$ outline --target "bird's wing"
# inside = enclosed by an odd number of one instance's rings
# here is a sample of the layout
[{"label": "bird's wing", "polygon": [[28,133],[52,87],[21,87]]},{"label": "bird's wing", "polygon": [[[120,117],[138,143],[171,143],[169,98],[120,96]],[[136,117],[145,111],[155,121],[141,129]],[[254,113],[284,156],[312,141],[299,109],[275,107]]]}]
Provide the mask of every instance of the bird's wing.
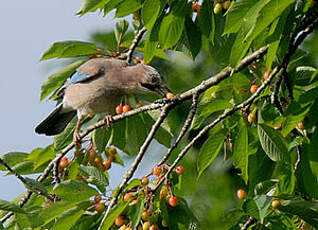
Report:
[{"label": "bird's wing", "polygon": [[74,72],[72,76],[70,78],[72,84],[74,84],[86,81],[91,79],[94,78],[99,75],[104,74],[110,71],[114,71],[115,69],[119,69],[128,66],[128,63],[124,61],[116,59],[110,58],[96,58],[88,61],[79,67],[76,72]]}]

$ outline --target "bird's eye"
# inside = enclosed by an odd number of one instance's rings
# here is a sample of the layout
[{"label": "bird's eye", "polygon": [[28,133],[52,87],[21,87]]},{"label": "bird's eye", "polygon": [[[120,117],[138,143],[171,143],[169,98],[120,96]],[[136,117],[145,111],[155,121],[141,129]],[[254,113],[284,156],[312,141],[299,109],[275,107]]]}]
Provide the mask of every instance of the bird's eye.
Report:
[{"label": "bird's eye", "polygon": [[153,84],[158,83],[158,79],[159,80],[156,76],[152,76],[151,81]]}]

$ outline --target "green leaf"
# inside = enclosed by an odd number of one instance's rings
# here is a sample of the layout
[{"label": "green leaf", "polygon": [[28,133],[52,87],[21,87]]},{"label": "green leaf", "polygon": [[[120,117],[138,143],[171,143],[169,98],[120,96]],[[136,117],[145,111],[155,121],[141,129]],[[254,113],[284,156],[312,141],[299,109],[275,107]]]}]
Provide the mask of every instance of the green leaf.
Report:
[{"label": "green leaf", "polygon": [[128,206],[129,202],[119,202],[112,210],[109,214],[101,227],[101,230],[106,230],[110,229],[110,228],[113,224],[115,220],[125,209]]},{"label": "green leaf", "polygon": [[18,213],[25,213],[25,211],[19,206],[15,204],[4,200],[0,200],[0,210],[4,210],[13,212]]},{"label": "green leaf", "polygon": [[158,19],[152,28],[148,33],[148,35],[145,42],[144,51],[144,58],[147,64],[148,63],[149,63],[155,55],[155,50],[156,52],[159,41],[159,33],[160,25],[162,17],[161,16],[160,20]]},{"label": "green leaf", "polygon": [[243,120],[241,120],[239,127],[239,129],[236,135],[236,138],[234,142],[233,157],[233,163],[235,167],[240,169],[242,174],[242,176],[246,184],[247,184],[248,178],[248,157],[249,153],[248,144],[248,134],[246,125],[245,125]]},{"label": "green leaf", "polygon": [[[10,152],[6,154],[5,154],[0,158],[5,162],[11,167],[12,167],[24,161],[28,160],[28,158],[29,154],[21,152]],[[3,171],[7,171],[7,170],[4,166],[0,164],[0,170]]]},{"label": "green leaf", "polygon": [[251,15],[249,14],[249,10],[259,1],[257,0],[238,0],[232,5],[227,14],[225,27],[224,32],[224,34],[234,33],[238,32],[241,27]]},{"label": "green leaf", "polygon": [[128,27],[128,21],[124,20],[120,20],[122,21],[117,22],[115,26],[115,31],[114,29],[115,36],[117,43],[117,45],[120,45],[122,43],[124,35],[126,34]]},{"label": "green leaf", "polygon": [[289,201],[285,201],[281,202],[281,205],[277,208],[281,211],[293,214],[299,216],[299,217],[307,222],[314,227],[318,228],[318,202],[316,201],[295,200],[287,200]]},{"label": "green leaf", "polygon": [[95,189],[82,182],[73,180],[68,180],[60,183],[53,192],[60,198],[63,200],[66,200],[72,202],[78,202],[87,200],[98,193]]},{"label": "green leaf", "polygon": [[193,129],[197,129],[201,127],[205,120],[215,112],[220,111],[222,111],[229,108],[232,108],[233,106],[228,100],[224,100],[216,99],[213,100],[209,103],[203,103],[203,102],[205,99],[203,96],[199,105],[191,128]]},{"label": "green leaf", "polygon": [[[28,184],[24,184],[25,187],[30,190],[36,193],[39,193],[39,191],[47,193],[47,190],[45,186],[40,182],[34,179],[28,178],[26,177],[24,178]],[[30,185],[32,186],[29,186]]]},{"label": "green leaf", "polygon": [[[45,163],[55,158],[55,153],[53,145],[50,145],[48,146],[39,152],[34,166],[34,169],[36,169],[43,165]],[[31,161],[30,157],[29,158]],[[31,154],[30,155],[31,157]]]},{"label": "green leaf", "polygon": [[99,190],[103,193],[106,191],[106,187],[109,185],[108,180],[105,174],[98,170],[96,167],[92,166],[87,166],[81,165],[80,168],[81,174],[85,176],[87,181],[88,182],[97,186]]},{"label": "green leaf", "polygon": [[273,28],[274,30],[274,32],[270,39],[271,42],[267,53],[266,64],[266,69],[269,70],[270,70],[273,62],[276,56],[277,51],[280,43],[280,41],[283,35],[283,32],[287,18],[289,11],[285,11],[282,16],[276,19],[272,24],[271,29]]},{"label": "green leaf", "polygon": [[253,40],[249,40],[249,44],[245,39],[246,36],[253,27],[256,22],[257,17],[259,12],[264,6],[266,2],[266,0],[259,0],[261,1],[257,1],[252,5],[254,6],[249,7],[247,13],[248,17],[242,19],[244,19],[245,20],[237,34],[236,38],[231,50],[230,61],[231,67],[235,67],[240,60],[245,54],[246,52],[249,48],[252,41]]},{"label": "green leaf", "polygon": [[250,215],[258,219],[263,223],[265,214],[271,203],[272,198],[270,196],[262,195],[256,196],[252,199],[254,200],[247,200],[243,205],[243,210]]},{"label": "green leaf", "polygon": [[200,31],[190,17],[186,17],[185,24],[184,32],[181,41],[180,39],[181,45],[181,49],[187,54],[194,60],[197,55],[200,51],[201,47],[201,33]]},{"label": "green leaf", "polygon": [[269,191],[270,193],[273,189],[277,188],[277,185],[279,181],[276,179],[270,179],[272,180],[267,180],[259,183],[255,186],[254,190],[254,194],[257,195],[266,195]]},{"label": "green leaf", "polygon": [[76,57],[85,56],[89,55],[100,54],[100,51],[97,50],[97,46],[95,44],[87,42],[79,41],[63,41],[61,42],[57,42],[52,45],[47,49],[43,55],[40,60],[41,61],[54,58],[63,58]]},{"label": "green leaf", "polygon": [[200,151],[197,162],[198,176],[199,177],[207,167],[211,164],[222,148],[223,146],[226,135],[225,132],[221,131],[216,134],[209,137],[204,143],[200,150]]},{"label": "green leaf", "polygon": [[138,201],[138,203],[130,207],[128,213],[129,218],[132,222],[133,223],[132,226],[136,229],[141,219],[142,212],[144,211],[144,200],[139,198]]},{"label": "green leaf", "polygon": [[104,152],[106,145],[110,136],[110,132],[108,130],[107,131],[105,126],[98,128],[94,130],[92,136],[93,134],[93,141],[94,145],[99,152]]},{"label": "green leaf", "polygon": [[213,12],[213,2],[211,1],[203,1],[202,6],[200,12],[200,19],[198,20],[198,24],[202,33],[203,34],[213,43],[214,43],[215,27],[215,22]]},{"label": "green leaf", "polygon": [[64,201],[58,201],[45,208],[41,209],[38,216],[33,217],[32,223],[33,227],[39,227],[45,225],[50,222],[54,219],[60,216],[65,211],[73,207],[74,205],[74,203],[72,203]]},{"label": "green leaf", "polygon": [[142,16],[144,24],[146,28],[152,28],[152,27],[155,23],[158,17],[161,10],[161,4],[160,0],[145,0],[142,10]]},{"label": "green leaf", "polygon": [[67,125],[63,132],[55,136],[54,137],[54,148],[56,152],[60,151],[70,143],[72,142],[73,138],[73,134],[75,130],[77,122],[77,117],[74,117],[72,121]]},{"label": "green leaf", "polygon": [[171,10],[168,15],[163,18],[160,28],[159,35],[159,42],[164,49],[167,49],[172,47],[178,42],[181,37],[184,27],[185,16],[186,8],[186,1],[177,1],[172,7],[171,5]]},{"label": "green leaf", "polygon": [[87,202],[80,204],[62,213],[61,216],[58,217],[54,225],[53,229],[58,230],[67,230],[69,229],[76,224],[77,220],[80,218],[87,208],[91,205],[90,202]]},{"label": "green leaf", "polygon": [[261,145],[264,151],[271,160],[276,161],[280,161],[289,159],[289,157],[285,141],[284,142],[283,138],[279,132],[277,132],[273,129],[263,124],[259,124],[258,127],[258,133],[260,140]]},{"label": "green leaf", "polygon": [[56,73],[52,75],[46,80],[41,87],[41,92],[40,101],[41,101],[45,98],[51,93],[55,90],[62,86],[68,77],[70,77],[73,72],[81,65],[87,61],[88,60],[79,60],[81,61],[77,61],[63,68]]},{"label": "green leaf", "polygon": [[147,133],[145,129],[143,129],[139,128],[144,126],[143,119],[142,121],[141,116],[137,115],[138,116],[133,116],[126,119],[125,118],[126,124],[126,132],[125,130],[126,136],[126,145],[124,151],[131,155],[136,155],[139,151],[140,148],[147,136]]},{"label": "green leaf", "polygon": [[279,180],[278,187],[278,194],[286,194],[293,195],[294,193],[295,188],[296,184],[296,179],[293,169],[294,171],[293,165],[288,163],[282,162],[278,162],[277,164],[278,176],[277,176]]},{"label": "green leaf", "polygon": [[126,16],[133,13],[142,7],[142,0],[125,0],[118,5],[117,10],[115,16],[117,18]]},{"label": "green leaf", "polygon": [[112,0],[83,0],[83,1],[80,8],[76,13],[77,15],[81,15],[81,16],[87,13],[88,12],[94,12],[98,9],[102,9],[107,3],[111,1]]}]

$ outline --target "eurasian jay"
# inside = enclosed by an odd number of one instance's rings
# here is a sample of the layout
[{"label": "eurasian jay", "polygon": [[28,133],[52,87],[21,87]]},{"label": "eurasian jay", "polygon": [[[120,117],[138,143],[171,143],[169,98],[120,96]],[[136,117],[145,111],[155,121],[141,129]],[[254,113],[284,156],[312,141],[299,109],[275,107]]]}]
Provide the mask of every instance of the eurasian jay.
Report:
[{"label": "eurasian jay", "polygon": [[95,58],[88,61],[80,66],[75,73],[73,73],[64,86],[58,92],[57,97],[63,101],[35,128],[36,133],[48,135],[55,135],[61,133],[77,113],[78,120],[74,136],[74,142],[77,143],[79,139],[79,129],[81,120],[89,114],[107,113],[110,116],[106,116],[107,125],[109,125],[109,120],[114,112],[116,107],[121,101],[123,96],[129,94],[135,94],[151,92],[156,92],[163,96],[165,95],[165,91],[169,91],[164,80],[158,72],[151,66],[140,64],[132,66],[121,60],[109,58]]}]

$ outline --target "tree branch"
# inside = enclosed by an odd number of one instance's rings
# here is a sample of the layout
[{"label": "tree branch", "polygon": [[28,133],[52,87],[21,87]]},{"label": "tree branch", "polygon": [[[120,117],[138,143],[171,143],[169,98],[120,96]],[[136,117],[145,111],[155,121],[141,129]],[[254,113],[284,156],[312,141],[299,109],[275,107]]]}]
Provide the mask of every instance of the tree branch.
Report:
[{"label": "tree branch", "polygon": [[134,39],[126,54],[126,60],[129,64],[131,61],[133,52],[142,38],[144,33],[145,33],[147,29],[144,26],[143,28],[139,30]]},{"label": "tree branch", "polygon": [[130,180],[141,161],[156,132],[168,114],[168,112],[173,104],[168,104],[164,107],[163,107],[160,115],[156,121],[153,125],[146,139],[143,144],[140,148],[139,152],[134,161],[130,169],[129,169],[125,175],[123,180],[119,186],[115,195],[108,206],[107,210],[104,216],[98,229],[99,230],[102,228],[103,224],[107,217],[110,211],[117,201],[119,196],[127,182]]},{"label": "tree branch", "polygon": [[23,177],[9,166],[2,158],[0,158],[0,162],[5,168],[19,179],[25,186],[29,187],[33,190],[38,192],[41,195],[45,197],[51,201],[54,201],[54,197],[49,194],[45,191],[35,186],[30,182]]},{"label": "tree branch", "polygon": [[198,94],[194,94],[193,97],[192,104],[190,110],[182,128],[175,142],[168,150],[162,159],[158,164],[158,166],[159,166],[166,162],[167,158],[168,159],[172,152],[178,145],[181,140],[188,130],[192,122],[197,109],[198,101]]}]

